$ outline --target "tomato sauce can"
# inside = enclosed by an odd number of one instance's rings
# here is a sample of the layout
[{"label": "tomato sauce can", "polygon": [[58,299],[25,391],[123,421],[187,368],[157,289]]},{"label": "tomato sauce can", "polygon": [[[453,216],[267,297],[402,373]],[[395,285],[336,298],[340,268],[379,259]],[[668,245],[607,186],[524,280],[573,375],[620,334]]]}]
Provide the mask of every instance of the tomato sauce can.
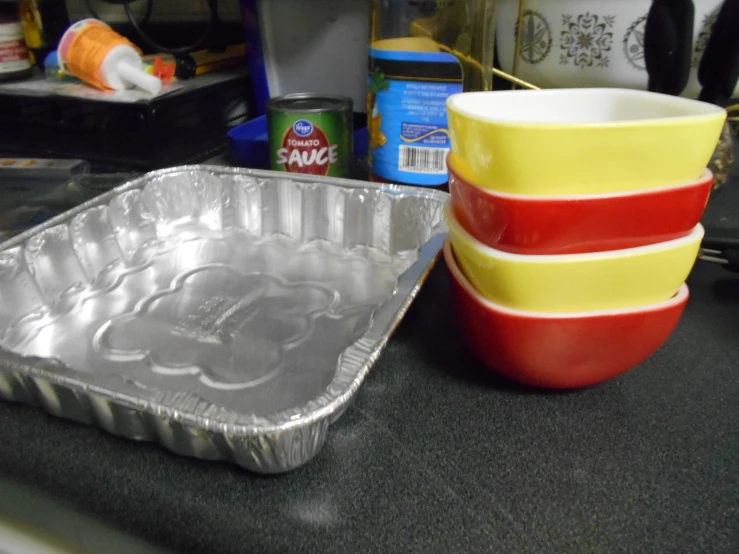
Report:
[{"label": "tomato sauce can", "polygon": [[321,94],[297,93],[273,98],[267,104],[270,162],[273,170],[322,176],[349,177],[353,162],[353,101],[347,97]]}]

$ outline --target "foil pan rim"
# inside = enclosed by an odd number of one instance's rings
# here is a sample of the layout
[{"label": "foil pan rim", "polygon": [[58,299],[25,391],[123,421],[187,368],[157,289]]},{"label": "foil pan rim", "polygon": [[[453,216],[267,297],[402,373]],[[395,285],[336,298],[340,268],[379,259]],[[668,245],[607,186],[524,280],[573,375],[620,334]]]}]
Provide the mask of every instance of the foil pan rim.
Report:
[{"label": "foil pan rim", "polygon": [[[189,171],[205,171],[217,173],[249,176],[257,178],[269,178],[289,176],[291,180],[307,184],[315,184],[315,177],[292,173],[283,173],[273,171],[203,164],[204,165],[191,165],[178,166],[152,171],[124,183],[110,190],[67,211],[0,243],[0,252],[22,245],[30,238],[47,229],[67,222],[77,215],[92,208],[106,203],[117,196],[128,191],[142,188],[148,181],[171,174]],[[410,194],[414,196],[436,200],[442,205],[449,197],[448,193],[437,190],[429,190],[418,187],[404,185],[373,183],[373,182],[331,177],[320,177],[321,183],[347,188],[362,189],[371,189],[390,194]]]}]

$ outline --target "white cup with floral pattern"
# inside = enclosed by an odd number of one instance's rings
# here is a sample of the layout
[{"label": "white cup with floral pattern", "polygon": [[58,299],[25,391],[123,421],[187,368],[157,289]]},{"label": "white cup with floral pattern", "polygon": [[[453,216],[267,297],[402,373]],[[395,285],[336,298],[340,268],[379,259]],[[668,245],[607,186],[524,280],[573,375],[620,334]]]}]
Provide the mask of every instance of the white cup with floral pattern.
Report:
[{"label": "white cup with floral pattern", "polygon": [[[644,54],[644,31],[651,0],[525,0],[518,73],[517,77],[543,88],[594,87],[619,87],[646,90],[648,82]],[[682,95],[694,98],[698,96],[701,87],[697,78],[697,69],[723,0],[694,0],[695,14],[692,63],[689,81]],[[499,0],[497,31],[498,57],[503,71],[512,72],[519,7],[519,0]],[[739,85],[734,93],[739,94]]]}]

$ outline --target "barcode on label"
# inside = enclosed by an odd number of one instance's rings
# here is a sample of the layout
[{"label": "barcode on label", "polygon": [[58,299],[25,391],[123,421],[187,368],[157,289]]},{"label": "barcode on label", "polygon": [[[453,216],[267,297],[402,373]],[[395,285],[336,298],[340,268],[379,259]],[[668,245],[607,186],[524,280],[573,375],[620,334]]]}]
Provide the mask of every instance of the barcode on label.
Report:
[{"label": "barcode on label", "polygon": [[403,171],[422,173],[444,174],[447,172],[446,159],[449,149],[436,148],[414,147],[400,145],[399,148],[399,169]]}]

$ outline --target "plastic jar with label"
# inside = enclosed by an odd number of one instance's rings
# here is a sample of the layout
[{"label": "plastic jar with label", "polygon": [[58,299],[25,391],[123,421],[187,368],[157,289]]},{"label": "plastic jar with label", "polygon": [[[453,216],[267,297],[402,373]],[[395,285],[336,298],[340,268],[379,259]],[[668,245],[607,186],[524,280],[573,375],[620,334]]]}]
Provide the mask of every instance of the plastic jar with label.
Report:
[{"label": "plastic jar with label", "polygon": [[33,69],[26,44],[16,2],[0,2],[0,82],[25,79],[33,76]]},{"label": "plastic jar with label", "polygon": [[495,9],[497,0],[372,0],[367,113],[370,142],[370,178],[377,181],[446,188],[448,178],[446,160],[450,147],[445,100],[451,95],[459,92],[491,89],[494,47]]}]

